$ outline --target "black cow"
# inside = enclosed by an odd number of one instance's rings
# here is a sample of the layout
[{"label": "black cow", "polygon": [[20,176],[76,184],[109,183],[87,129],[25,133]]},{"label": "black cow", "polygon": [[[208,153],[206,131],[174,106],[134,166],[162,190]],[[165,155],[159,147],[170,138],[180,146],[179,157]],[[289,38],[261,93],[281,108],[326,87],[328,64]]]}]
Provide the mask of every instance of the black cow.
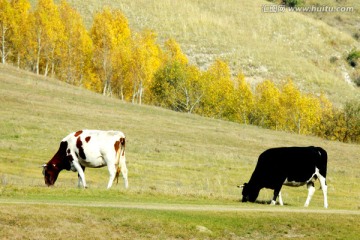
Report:
[{"label": "black cow", "polygon": [[307,184],[308,192],[308,196],[305,205],[306,208],[309,204],[311,199],[315,191],[314,182],[318,177],[324,197],[324,207],[328,208],[327,195],[326,175],[327,169],[327,152],[323,149],[319,147],[288,147],[268,149],[259,156],[258,162],[249,182],[241,186],[243,188],[242,195],[243,195],[242,202],[255,202],[262,188],[274,189],[274,195],[271,203],[274,205],[279,194],[279,201],[282,206],[281,192],[280,192],[282,185],[293,186],[302,186]]}]

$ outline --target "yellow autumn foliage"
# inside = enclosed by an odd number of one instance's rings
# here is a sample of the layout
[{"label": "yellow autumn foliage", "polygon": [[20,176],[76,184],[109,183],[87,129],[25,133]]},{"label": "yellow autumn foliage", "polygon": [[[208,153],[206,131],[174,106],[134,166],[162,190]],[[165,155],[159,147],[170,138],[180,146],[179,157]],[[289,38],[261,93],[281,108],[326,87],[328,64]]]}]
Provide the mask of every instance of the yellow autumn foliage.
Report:
[{"label": "yellow autumn foliage", "polygon": [[19,67],[33,71],[38,74],[50,75],[70,84],[81,86],[108,96],[114,96],[126,101],[139,104],[145,103],[152,104],[183,112],[194,113],[209,117],[256,125],[267,128],[305,134],[311,134],[334,140],[360,142],[360,104],[348,103],[343,109],[334,107],[324,94],[318,95],[302,93],[292,80],[288,80],[285,84],[278,86],[268,79],[252,87],[242,74],[233,75],[227,62],[218,59],[206,70],[200,70],[197,66],[190,64],[179,43],[173,37],[165,41],[161,48],[155,32],[147,29],[137,32],[131,30],[127,19],[123,12],[106,7],[94,15],[94,19],[89,32],[85,27],[81,15],[64,0],[57,4],[52,0],[39,0],[35,8],[32,8],[28,0],[0,0],[0,35],[1,39],[0,54],[2,63],[11,63]]}]

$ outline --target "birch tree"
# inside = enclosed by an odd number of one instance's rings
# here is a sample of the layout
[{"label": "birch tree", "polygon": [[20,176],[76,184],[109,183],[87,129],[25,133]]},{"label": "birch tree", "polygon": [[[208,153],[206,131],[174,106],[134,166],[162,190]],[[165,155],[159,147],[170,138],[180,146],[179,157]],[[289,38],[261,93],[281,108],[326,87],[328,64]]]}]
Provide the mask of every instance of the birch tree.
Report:
[{"label": "birch tree", "polygon": [[252,122],[253,118],[252,113],[254,109],[254,97],[249,84],[246,82],[245,77],[242,73],[238,74],[235,80],[235,89],[232,104],[235,110],[236,117],[236,121],[247,124]]},{"label": "birch tree", "polygon": [[122,52],[118,49],[125,45],[121,44],[125,41],[129,41],[131,34],[126,17],[118,10],[111,10],[108,8],[104,8],[102,12],[95,14],[94,21],[91,30],[91,36],[94,46],[94,56],[93,58],[95,66],[95,70],[102,80],[103,86],[103,95],[112,95],[112,81],[115,75],[116,67],[116,60]]},{"label": "birch tree", "polygon": [[37,7],[34,12],[35,18],[36,46],[36,64],[35,68],[37,74],[40,74],[40,70],[41,66],[46,77],[50,71],[53,77],[55,71],[55,65],[57,62],[59,55],[60,55],[62,39],[64,35],[64,27],[60,18],[60,15],[57,7],[52,0],[39,0]]},{"label": "birch tree", "polygon": [[204,89],[204,95],[201,101],[201,106],[203,114],[206,116],[218,118],[233,119],[234,115],[234,109],[231,103],[231,99],[233,94],[234,88],[234,84],[231,78],[230,68],[229,68],[228,64],[220,60],[216,60],[209,68],[207,71],[202,74],[202,78]]},{"label": "birch tree", "polygon": [[[62,1],[60,7],[59,6],[60,15],[64,28],[63,45],[62,43],[63,48],[61,52],[61,60],[59,68],[59,78],[65,81],[74,85],[83,85],[84,81],[86,82],[89,77],[89,70],[91,73],[91,63],[93,51],[93,46],[92,41],[85,27],[80,14],[73,9],[69,5],[66,1]],[[92,89],[96,91],[98,89]]]},{"label": "birch tree", "polygon": [[155,73],[161,65],[161,50],[156,41],[156,35],[153,31],[146,30],[136,35],[135,36],[132,53],[133,55],[131,67],[131,70],[133,85],[132,103],[137,103],[141,105],[143,100],[143,97],[146,91],[148,91],[152,81]]},{"label": "birch tree", "polygon": [[13,18],[14,24],[11,33],[11,41],[13,49],[13,59],[16,64],[20,69],[21,63],[25,68],[32,64],[24,62],[28,59],[32,59],[32,55],[34,54],[33,50],[34,48],[32,44],[32,39],[34,39],[33,28],[34,30],[34,20],[30,12],[30,5],[29,1],[25,0],[12,0],[11,4],[14,11],[13,14]]},{"label": "birch tree", "polygon": [[310,94],[303,94],[299,91],[290,79],[282,88],[281,93],[279,97],[279,101],[281,106],[281,116],[278,117],[282,119],[280,129],[299,133],[300,134],[307,134],[312,133],[320,122],[321,118],[321,111],[319,99],[315,97]]},{"label": "birch tree", "polygon": [[1,61],[4,65],[6,62],[7,58],[9,54],[9,42],[10,30],[13,24],[13,18],[14,11],[11,5],[8,0],[0,0],[0,27],[1,47],[0,51],[1,57]]},{"label": "birch tree", "polygon": [[281,118],[282,115],[280,111],[280,104],[279,99],[280,93],[279,89],[275,86],[273,82],[269,80],[266,80],[256,86],[255,95],[255,112],[256,124],[260,126],[269,128],[274,129],[279,129],[279,126],[281,126],[282,119]]}]

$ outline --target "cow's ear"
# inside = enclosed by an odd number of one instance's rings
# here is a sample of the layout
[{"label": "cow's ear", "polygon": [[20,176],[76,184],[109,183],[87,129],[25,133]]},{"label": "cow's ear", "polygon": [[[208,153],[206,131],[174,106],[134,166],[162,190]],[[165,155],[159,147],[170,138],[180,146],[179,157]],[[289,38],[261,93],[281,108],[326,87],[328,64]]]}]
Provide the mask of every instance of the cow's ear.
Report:
[{"label": "cow's ear", "polygon": [[241,185],[236,186],[239,188],[244,188],[245,184]]}]

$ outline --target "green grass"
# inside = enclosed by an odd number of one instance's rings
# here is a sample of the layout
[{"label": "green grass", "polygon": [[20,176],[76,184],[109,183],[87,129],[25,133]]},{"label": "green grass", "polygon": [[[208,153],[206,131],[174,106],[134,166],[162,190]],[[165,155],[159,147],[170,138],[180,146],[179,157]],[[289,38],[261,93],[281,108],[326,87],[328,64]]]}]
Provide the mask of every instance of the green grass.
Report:
[{"label": "green grass", "polygon": [[235,239],[239,238],[252,239],[285,239],[289,238],[322,239],[357,239],[360,215],[358,211],[345,211],[323,210],[316,208],[303,209],[293,206],[277,207],[255,204],[241,204],[227,200],[220,200],[184,197],[179,197],[128,192],[115,190],[110,191],[95,189],[82,190],[78,189],[59,188],[33,187],[17,187],[11,186],[2,191],[0,211],[0,236],[4,238],[49,239],[66,239],[70,237],[78,239],[106,239],[110,238],[161,239],[189,239],[193,238],[202,239]]},{"label": "green grass", "polygon": [[66,206],[55,204],[32,204],[24,205],[8,203],[3,203],[0,207],[1,214],[0,219],[0,237],[18,239],[22,238],[31,239],[66,239],[70,238],[81,239],[181,239],[284,239],[292,238],[299,239],[358,239],[359,215],[331,214],[320,212],[315,213],[301,212],[269,212],[258,209],[258,211],[220,211],[164,210],[136,208],[110,207]]},{"label": "green grass", "polygon": [[[149,239],[232,238],[285,238],[289,236],[308,239],[315,239],[324,236],[331,238],[355,238],[353,233],[358,230],[360,206],[359,145],[327,141],[317,138],[267,130],[256,127],[174,112],[154,107],[133,105],[109,98],[51,79],[38,76],[0,64],[0,214],[0,237],[7,238],[63,239],[68,237],[106,239],[114,237]],[[317,190],[309,208],[304,210],[303,206],[307,193],[306,188],[290,188],[285,186],[282,190],[286,207],[239,203],[240,191],[235,185],[248,181],[256,163],[258,155],[267,148],[294,145],[303,146],[314,145],[324,147],[329,154],[328,171],[329,211],[323,210],[323,201],[321,191]],[[127,137],[127,155],[130,188],[125,190],[121,181],[110,190],[105,190],[108,179],[107,168],[85,170],[89,189],[77,189],[77,173],[62,171],[53,189],[45,186],[40,166],[54,155],[62,138],[70,132],[85,128],[92,129],[116,129],[124,131]],[[268,201],[272,195],[270,190],[262,190],[259,201]],[[204,226],[212,232],[201,233],[196,226]],[[222,211],[223,207],[231,209]]]},{"label": "green grass", "polygon": [[[329,95],[330,99],[339,104],[352,100],[360,100],[359,90],[345,81],[344,74],[348,73],[352,77],[356,70],[351,68],[346,61],[347,54],[354,48],[360,48],[360,43],[353,38],[352,34],[359,18],[359,5],[357,0],[350,0],[337,4],[354,6],[355,11],[351,13],[323,13],[319,16],[315,13],[306,15],[299,13],[286,12],[282,13],[263,13],[261,7],[271,3],[262,0],[246,1],[228,0],[224,1],[208,0],[193,1],[153,0],[131,0],[99,1],[91,0],[87,1],[69,0],[68,2],[81,13],[87,26],[90,27],[94,13],[106,6],[122,10],[129,20],[131,28],[135,31],[140,31],[144,29],[153,29],[158,35],[160,44],[167,38],[175,38],[191,61],[204,70],[218,57],[228,62],[234,73],[243,72],[249,82],[255,84],[265,79],[271,79],[279,83],[284,82],[289,78],[293,79],[302,90],[317,94],[324,92]],[[308,2],[314,4],[334,5],[328,0],[317,0]],[[337,22],[330,25],[330,20]],[[342,18],[343,22],[336,20]]]},{"label": "green grass", "polygon": [[66,239],[70,237],[78,239],[102,239],[117,238],[131,239],[189,239],[193,238],[202,239],[275,239],[299,238],[312,239],[357,239],[360,215],[358,211],[346,211],[320,210],[316,208],[303,209],[293,206],[277,207],[255,204],[241,204],[227,200],[219,200],[179,196],[175,197],[156,194],[148,194],[114,190],[86,189],[88,190],[61,188],[9,186],[1,189],[0,224],[0,237],[5,238],[17,239],[21,238],[32,239]]}]

